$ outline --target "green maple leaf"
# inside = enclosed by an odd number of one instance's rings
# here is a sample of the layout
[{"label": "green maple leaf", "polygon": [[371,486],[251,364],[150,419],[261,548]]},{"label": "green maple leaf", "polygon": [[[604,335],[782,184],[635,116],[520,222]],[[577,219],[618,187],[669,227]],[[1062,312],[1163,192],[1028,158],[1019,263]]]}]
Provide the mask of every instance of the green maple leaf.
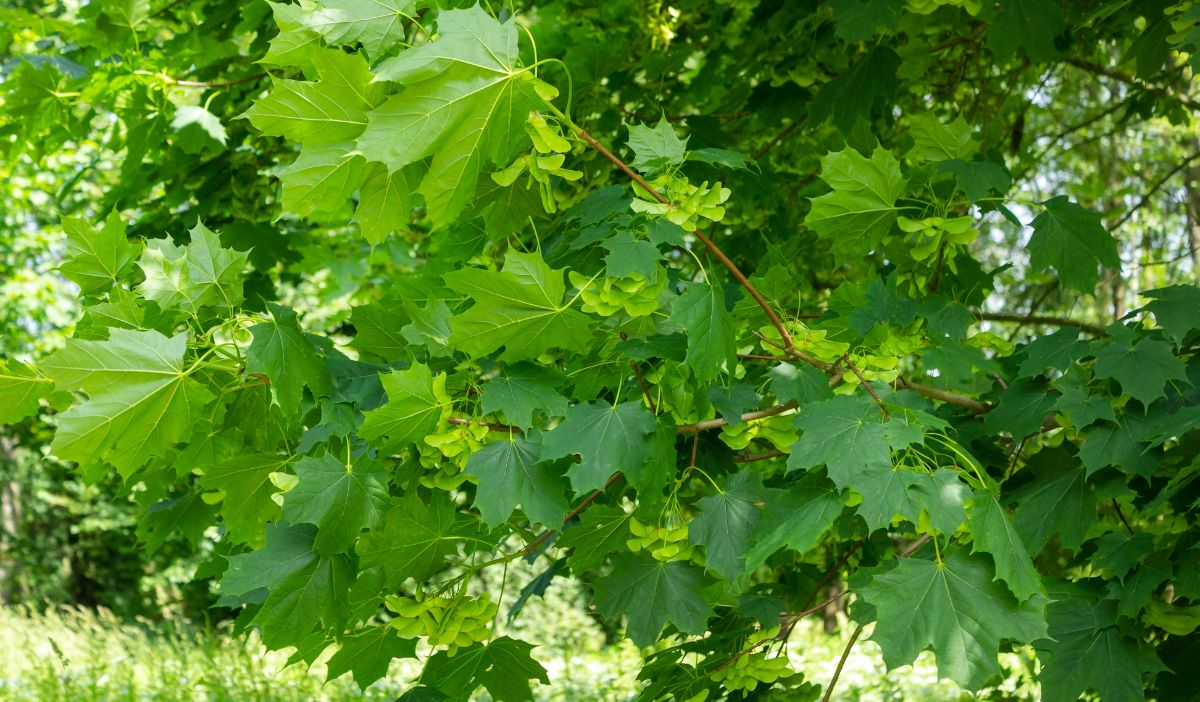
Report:
[{"label": "green maple leaf", "polygon": [[315,399],[327,395],[331,387],[329,372],[324,361],[314,345],[300,327],[296,313],[287,307],[269,303],[268,308],[272,316],[271,320],[251,327],[252,341],[246,353],[246,373],[262,375],[269,380],[272,397],[287,415],[295,415],[300,409],[305,386],[309,388]]},{"label": "green maple leaf", "polygon": [[442,373],[435,377],[427,365],[415,363],[407,369],[379,376],[388,399],[386,404],[365,414],[365,419],[359,434],[369,441],[376,442],[382,451],[391,452],[414,444],[433,432],[449,416],[452,400],[446,392],[446,375]]},{"label": "green maple leaf", "polygon": [[1135,345],[1116,340],[1106,343],[1096,354],[1096,360],[1093,370],[1098,379],[1113,379],[1120,383],[1122,391],[1136,399],[1146,408],[1155,400],[1165,396],[1165,386],[1173,380],[1188,384],[1185,364],[1173,354],[1171,344],[1157,339],[1144,338]]},{"label": "green maple leaf", "polygon": [[518,437],[510,435],[507,440],[501,440],[486,445],[470,456],[465,469],[467,473],[477,476],[479,485],[473,503],[488,526],[493,527],[507,520],[517,506],[522,506],[531,523],[542,524],[551,527],[559,526],[570,507],[566,497],[567,483],[559,470],[551,464],[541,462],[540,436]]},{"label": "green maple leaf", "polygon": [[1136,435],[1129,421],[1124,417],[1119,421],[1095,426],[1088,430],[1078,455],[1086,470],[1086,476],[1090,477],[1094,472],[1110,465],[1119,466],[1122,470],[1148,478],[1153,475],[1158,466],[1158,461],[1155,456],[1146,454],[1151,445],[1145,441],[1145,437]]},{"label": "green maple leaf", "polygon": [[236,542],[256,542],[263,532],[263,525],[279,514],[279,507],[271,497],[279,490],[271,481],[271,474],[284,472],[293,460],[289,457],[270,453],[252,453],[235,455],[215,465],[207,466],[200,482],[207,489],[223,492],[221,509],[224,525]]},{"label": "green maple leaf", "polygon": [[1002,165],[988,161],[973,161],[951,160],[939,162],[938,171],[953,174],[960,188],[971,202],[977,202],[987,197],[993,192],[1002,195],[1007,194],[1012,184],[1011,177]]},{"label": "green maple leaf", "polygon": [[879,409],[870,399],[858,395],[848,396],[844,395],[804,406],[794,422],[803,432],[799,441],[791,447],[787,463],[789,470],[806,470],[825,464],[833,481],[841,487],[853,487],[854,476],[873,468],[891,468],[890,446]]},{"label": "green maple leaf", "polygon": [[984,430],[993,433],[1006,432],[1018,439],[1037,433],[1041,428],[1046,417],[1055,405],[1057,398],[1049,392],[1044,382],[1028,379],[1021,379],[1014,382],[1002,392],[996,406],[984,418]]},{"label": "green maple leaf", "polygon": [[432,155],[431,165],[418,190],[424,195],[430,219],[437,225],[448,224],[473,200],[480,172],[491,166],[505,166],[530,142],[523,126],[529,114],[542,106],[533,75],[519,68],[518,29],[514,20],[502,24],[478,6],[467,9],[442,11],[437,17],[438,39],[403,52],[377,66],[378,79],[402,84],[405,88],[371,112],[366,130],[357,140],[358,148],[394,172]]},{"label": "green maple leaf", "polygon": [[117,212],[113,210],[108,216],[103,226],[94,228],[85,219],[68,216],[62,218],[62,226],[67,238],[66,259],[58,269],[66,278],[79,285],[81,294],[85,296],[103,294],[119,281],[126,270],[139,256],[141,245],[129,241],[126,237],[126,225]]},{"label": "green maple leaf", "polygon": [[86,465],[108,462],[126,479],[151,458],[164,455],[175,443],[188,441],[203,409],[214,397],[205,387],[190,377],[190,370],[185,364],[188,336],[185,332],[169,338],[156,331],[135,331],[112,328],[109,340],[97,341],[74,339],[41,363],[41,369],[62,391],[87,393],[87,401],[76,404],[57,417],[59,426],[50,449],[59,457]]},{"label": "green maple leaf", "polygon": [[1200,330],[1200,288],[1190,285],[1174,285],[1140,293],[1140,295],[1153,300],[1143,308],[1153,314],[1158,325],[1178,344],[1182,344],[1186,335],[1193,330]]},{"label": "green maple leaf", "polygon": [[987,43],[998,61],[1005,62],[1024,53],[1035,62],[1049,61],[1056,54],[1055,39],[1064,29],[1064,14],[1058,5],[1037,0],[1009,0],[996,15],[988,31]]},{"label": "green maple leaf", "polygon": [[382,525],[389,505],[388,477],[385,468],[377,461],[364,455],[348,465],[328,454],[318,458],[304,456],[294,465],[298,483],[284,495],[283,517],[293,523],[310,523],[319,527],[314,547],[322,554],[331,554],[349,550],[361,531],[376,529]]},{"label": "green maple leaf", "polygon": [[635,238],[633,234],[627,231],[620,231],[602,243],[602,247],[610,252],[605,256],[606,272],[610,277],[623,278],[634,274],[649,278],[653,277],[657,270],[658,262],[662,257],[656,245],[648,240]]},{"label": "green maple leaf", "polygon": [[699,382],[705,383],[715,378],[723,367],[730,373],[736,366],[736,333],[735,322],[725,306],[724,292],[720,286],[706,283],[692,283],[687,286],[684,292],[672,303],[670,320],[686,332],[687,338],[687,353],[685,361]]},{"label": "green maple leaf", "polygon": [[876,45],[844,73],[821,86],[808,106],[808,124],[815,127],[830,119],[843,135],[850,135],[858,121],[869,121],[874,108],[891,104],[890,98],[895,94],[897,70],[901,64],[901,58],[887,45]]},{"label": "green maple leaf", "polygon": [[746,571],[753,571],[779,549],[786,548],[802,554],[813,548],[842,512],[844,502],[840,493],[825,476],[817,472],[811,472],[803,476],[786,490],[769,489],[762,514],[746,556]]},{"label": "green maple leaf", "polygon": [[578,524],[566,528],[557,542],[557,547],[574,549],[567,561],[573,572],[580,573],[590,570],[600,565],[609,554],[626,549],[626,541],[631,537],[628,526],[632,515],[618,508],[599,504],[590,508],[582,513]]},{"label": "green maple leaf", "polygon": [[994,573],[988,561],[965,553],[961,548],[947,550],[942,563],[918,558],[902,559],[892,568],[873,574],[869,583],[859,589],[860,596],[876,610],[878,619],[872,639],[879,644],[889,669],[912,663],[923,650],[932,650],[937,660],[939,675],[950,679],[967,689],[978,689],[991,677],[1001,672],[997,661],[1001,640],[1028,643],[1047,637],[1045,614],[1046,598],[1037,596],[1021,604],[1004,586],[994,582]]},{"label": "green maple leaf", "polygon": [[897,217],[896,201],[907,190],[907,182],[901,174],[899,163],[891,153],[878,146],[869,160],[850,147],[841,151],[829,153],[821,159],[821,179],[831,187],[831,192],[813,199],[811,210],[803,222],[821,238],[830,240],[838,262],[846,262],[860,258],[876,248],[891,228]]},{"label": "green maple leaf", "polygon": [[655,641],[668,621],[684,633],[698,635],[705,631],[708,618],[713,612],[702,596],[705,585],[702,571],[692,564],[680,561],[662,562],[647,554],[634,555],[625,553],[613,558],[613,569],[609,575],[597,581],[594,587],[596,603],[601,613],[611,619],[621,614],[627,614],[627,636],[638,646],[649,646]]},{"label": "green maple leaf", "polygon": [[1045,700],[1075,700],[1088,690],[1095,690],[1103,700],[1145,700],[1146,685],[1143,676],[1165,670],[1157,655],[1142,642],[1123,634],[1117,615],[1117,603],[1112,600],[1099,600],[1084,596],[1072,589],[1051,590],[1052,601],[1047,612],[1050,640],[1037,644],[1038,657],[1042,667],[1039,678]]},{"label": "green maple leaf", "polygon": [[1106,572],[1111,576],[1121,580],[1141,562],[1146,556],[1154,550],[1154,537],[1150,534],[1141,531],[1131,535],[1120,532],[1113,532],[1102,536],[1094,540],[1097,550],[1092,562],[1096,568]]},{"label": "green maple leaf", "polygon": [[1078,429],[1084,429],[1101,420],[1116,421],[1116,415],[1111,403],[1112,398],[1108,394],[1098,393],[1089,393],[1086,387],[1082,387],[1078,385],[1059,385],[1060,394],[1053,407],[1053,411],[1062,414],[1070,424]]},{"label": "green maple leaf", "polygon": [[360,233],[370,243],[375,246],[383,243],[390,234],[402,228],[408,221],[413,192],[416,186],[415,169],[409,168],[390,173],[381,163],[369,163],[366,169],[353,219],[359,226]]},{"label": "green maple leaf", "polygon": [[1089,294],[1094,293],[1099,279],[1098,265],[1120,272],[1120,261],[1116,241],[1103,225],[1100,215],[1069,200],[1066,196],[1059,196],[1042,203],[1045,209],[1032,221],[1033,233],[1027,246],[1030,256],[1030,267],[1035,270],[1054,267],[1063,286]]},{"label": "green maple leaf", "polygon": [[569,409],[563,423],[543,436],[542,460],[551,460],[574,454],[580,455],[582,462],[569,468],[568,473],[573,490],[578,494],[601,488],[614,472],[638,468],[652,457],[650,435],[658,429],[654,417],[638,400],[613,406],[600,402],[579,404]]},{"label": "green maple leaf", "polygon": [[454,505],[445,492],[435,492],[428,506],[413,494],[396,502],[388,514],[383,528],[361,536],[357,549],[363,570],[378,566],[384,570],[387,589],[394,589],[410,577],[421,582],[442,568],[448,555],[456,552],[458,542],[463,530],[457,523]]},{"label": "green maple leaf", "polygon": [[780,363],[773,366],[768,373],[771,379],[770,390],[782,403],[795,402],[799,404],[812,403],[832,398],[833,394],[829,386],[829,376],[813,367],[805,365],[799,367],[788,363]]},{"label": "green maple leaf", "polygon": [[37,373],[33,368],[19,361],[7,361],[0,359],[0,425],[16,422],[38,411],[40,399],[48,396],[53,389],[53,382]]},{"label": "green maple leaf", "polygon": [[369,56],[373,58],[380,56],[405,41],[405,24],[415,12],[417,3],[413,0],[321,0],[320,9],[303,14],[303,24],[317,33],[331,45],[361,43]]},{"label": "green maple leaf", "polygon": [[687,154],[687,138],[680,140],[669,122],[664,117],[653,129],[641,124],[630,127],[628,145],[634,152],[635,156],[630,165],[645,173],[653,173],[664,169],[669,166],[683,163]]},{"label": "green maple leaf", "polygon": [[181,496],[159,501],[149,506],[145,513],[139,518],[136,531],[137,538],[143,544],[147,554],[155,554],[169,539],[181,536],[194,546],[198,545],[206,530],[213,524],[216,508],[205,501],[202,492],[186,492]]},{"label": "green maple leaf", "polygon": [[529,680],[536,680],[543,684],[550,684],[546,670],[530,654],[533,648],[531,644],[504,636],[485,644],[474,644],[451,655],[445,651],[438,652],[429,659],[421,677],[422,683],[428,685],[452,699],[467,700],[478,687],[483,686],[496,702],[525,702],[534,698]]},{"label": "green maple leaf", "polygon": [[312,62],[313,57],[321,53],[321,35],[305,27],[304,21],[310,14],[298,5],[271,2],[267,3],[271,10],[279,31],[270,41],[266,54],[260,59],[261,63],[272,65],[295,66],[304,69],[306,73],[315,73],[316,69]]},{"label": "green maple leaf", "polygon": [[1037,338],[1023,348],[1025,358],[1019,369],[1021,377],[1029,377],[1041,375],[1048,368],[1065,371],[1072,366],[1079,357],[1083,355],[1087,347],[1087,343],[1079,339],[1079,330],[1072,327],[1064,327],[1050,334]]},{"label": "green maple leaf", "polygon": [[545,367],[526,363],[521,363],[502,369],[499,375],[483,384],[481,395],[482,412],[486,413],[501,412],[508,423],[526,429],[531,426],[535,410],[541,410],[549,417],[564,416],[568,409],[568,402],[554,387],[563,380],[561,374]]},{"label": "green maple leaf", "polygon": [[466,269],[447,274],[443,277],[450,288],[470,297],[476,304],[451,320],[450,345],[473,356],[485,356],[503,347],[500,360],[513,361],[535,358],[553,347],[582,351],[590,340],[589,317],[569,306],[574,300],[563,302],[565,287],[561,270],[551,269],[537,253],[524,254],[510,249],[505,255],[503,271]]},{"label": "green maple leaf", "polygon": [[910,157],[931,161],[968,160],[978,151],[980,144],[974,137],[973,130],[961,116],[949,124],[944,124],[935,117],[928,115],[915,115],[910,118],[910,133],[915,143],[913,148],[909,153]]},{"label": "green maple leaf", "polygon": [[298,156],[292,163],[275,171],[282,185],[282,204],[285,211],[314,220],[323,221],[336,218],[354,192],[363,184],[366,161],[355,149],[351,142],[304,146]]},{"label": "green maple leaf", "polygon": [[319,624],[328,627],[340,625],[349,616],[348,593],[356,572],[345,555],[322,557],[313,546],[317,528],[310,525],[268,524],[265,545],[258,550],[229,558],[229,567],[221,581],[221,590],[224,597],[244,596],[261,588],[266,588],[268,596],[252,622],[261,627],[264,644],[272,648],[296,645]]},{"label": "green maple leaf", "polygon": [[284,137],[311,146],[351,142],[367,128],[367,114],[383,97],[383,86],[372,83],[372,76],[363,56],[332,49],[311,52],[307,57],[315,67],[318,80],[303,81],[274,78],[272,91],[264,98],[258,100],[242,116],[249,119],[252,125],[266,135]]},{"label": "green maple leaf", "polygon": [[991,555],[994,561],[997,579],[1004,581],[1019,600],[1024,601],[1043,591],[1041,582],[1023,541],[994,495],[982,489],[974,492],[974,504],[971,511],[970,528],[973,538],[973,553],[985,552]]},{"label": "green maple leaf", "polygon": [[416,658],[416,640],[400,638],[393,627],[383,624],[366,627],[352,634],[340,637],[338,641],[338,650],[327,662],[326,681],[336,679],[347,672],[351,673],[360,690],[364,690],[374,682],[386,676],[392,659]]},{"label": "green maple leaf", "polygon": [[1096,498],[1094,488],[1086,482],[1086,474],[1083,466],[1069,466],[1044,476],[1016,491],[1012,497],[1018,504],[1013,524],[1030,553],[1038,553],[1054,535],[1059,534],[1063,548],[1073,549],[1082,544],[1088,529],[1096,520]]},{"label": "green maple leaf", "polygon": [[146,299],[154,301],[163,309],[181,309],[194,315],[202,308],[212,306],[232,310],[243,301],[243,282],[248,253],[222,248],[218,236],[198,221],[190,231],[190,244],[179,246],[166,239],[149,241],[138,264],[145,275],[145,281],[137,288]]},{"label": "green maple leaf", "polygon": [[689,524],[688,535],[690,543],[703,546],[706,566],[729,581],[735,581],[747,571],[747,553],[755,543],[755,536],[762,514],[762,506],[767,495],[760,473],[747,469],[731,476],[717,494],[701,498],[697,503],[700,512]]}]

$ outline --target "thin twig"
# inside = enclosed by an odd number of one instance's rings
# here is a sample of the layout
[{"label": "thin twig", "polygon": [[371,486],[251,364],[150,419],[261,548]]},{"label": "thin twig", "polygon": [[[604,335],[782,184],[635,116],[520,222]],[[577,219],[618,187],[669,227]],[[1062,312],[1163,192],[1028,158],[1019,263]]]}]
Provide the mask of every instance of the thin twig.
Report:
[{"label": "thin twig", "polygon": [[523,433],[523,429],[517,426],[497,423],[482,422],[467,418],[458,418],[456,417],[447,419],[448,424],[464,426],[469,425],[484,427],[492,431],[508,433]]},{"label": "thin twig", "polygon": [[[609,488],[624,476],[622,472],[616,471],[609,479],[603,488],[594,491],[583,500],[569,513],[563,518],[563,525],[567,524],[581,513]],[[539,536],[519,553],[523,556],[532,552],[549,538],[557,532],[557,530],[545,530]]]},{"label": "thin twig", "polygon": [[1134,535],[1134,531],[1130,524],[1126,518],[1120,505],[1116,498],[1112,498],[1112,504],[1121,522],[1131,536]]},{"label": "thin twig", "polygon": [[1086,332],[1099,336],[1105,336],[1106,332],[1102,326],[1086,322],[1079,321],[1064,317],[1028,314],[1000,313],[973,311],[973,316],[977,319],[985,321],[1016,322],[1022,324],[1042,324],[1055,326],[1074,327]]},{"label": "thin twig", "polygon": [[640,371],[638,364],[636,360],[631,360],[630,365],[643,393],[644,396],[652,413],[658,415],[658,410],[654,401],[652,398],[649,386],[644,379]]},{"label": "thin twig", "polygon": [[833,675],[822,699],[822,702],[829,702],[833,691],[838,681],[851,650],[861,634],[863,629],[863,625],[858,624],[855,629],[845,647],[842,653]]},{"label": "thin twig", "polygon": [[259,80],[270,75],[269,73],[261,72],[256,74],[242,78],[228,81],[214,82],[171,79],[173,84],[185,87],[206,88],[225,88],[243,84]]},{"label": "thin twig", "polygon": [[1110,231],[1115,230],[1129,220],[1136,212],[1147,204],[1151,197],[1169,181],[1174,176],[1200,157],[1199,151],[1177,165],[1153,184],[1143,195],[1139,201],[1120,218],[1114,224],[1109,227]]},{"label": "thin twig", "polygon": [[771,449],[762,452],[738,455],[733,458],[733,462],[738,463],[748,463],[788,455],[786,452],[776,449]]},{"label": "thin twig", "polygon": [[754,152],[751,157],[753,160],[757,160],[767,153],[784,140],[789,135],[798,128],[799,122],[793,122],[782,130],[766,144]]},{"label": "thin twig", "polygon": [[842,362],[851,370],[879,407],[885,419],[891,419],[891,414],[885,404],[854,363],[849,358],[849,353],[842,356]]},{"label": "thin twig", "polygon": [[[742,422],[746,422],[778,415],[797,408],[797,403],[793,401],[777,406],[745,413],[739,416]],[[727,426],[729,422],[723,418],[707,420],[691,424],[677,425],[677,431],[680,435]]]}]

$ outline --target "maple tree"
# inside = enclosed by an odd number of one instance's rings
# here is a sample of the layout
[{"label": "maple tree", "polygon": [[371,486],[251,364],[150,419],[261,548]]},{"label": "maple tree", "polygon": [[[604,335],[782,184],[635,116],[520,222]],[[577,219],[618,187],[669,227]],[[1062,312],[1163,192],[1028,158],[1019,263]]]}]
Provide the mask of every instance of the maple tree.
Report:
[{"label": "maple tree", "polygon": [[[972,691],[997,682],[1002,650],[1036,654],[1044,699],[1180,699],[1196,691],[1184,668],[1199,640],[1200,298],[1194,262],[1170,269],[1128,310],[1120,230],[1167,181],[1147,184],[1139,201],[1096,210],[1065,186],[1035,197],[1016,187],[1031,172],[1068,168],[1047,154],[1057,140],[1022,146],[1027,110],[1052,76],[1068,68],[1130,88],[1124,117],[1188,123],[1200,5],[1170,3],[893,0],[678,2],[679,8],[560,0],[494,11],[485,4],[407,0],[317,0],[206,10],[202,2],[87,4],[76,18],[42,18],[53,51],[21,64],[3,83],[11,159],[41,160],[93,128],[91,107],[110,110],[116,182],[90,214],[65,215],[61,274],[78,286],[83,315],[65,346],[44,358],[0,364],[0,421],[41,413],[58,425],[50,450],[95,481],[112,471],[155,501],[144,517],[196,541],[215,523],[222,536],[205,576],[264,642],[310,664],[332,647],[329,672],[369,686],[395,657],[422,657],[425,672],[405,699],[526,699],[549,678],[526,644],[488,629],[507,593],[472,590],[473,575],[527,557],[588,584],[598,613],[647,651],[642,699],[790,699],[837,684],[792,674],[778,651],[801,616],[847,601],[856,639],[868,626],[891,668],[932,650],[941,675]],[[326,320],[305,307],[306,296],[352,300]],[[849,593],[821,601],[832,579],[845,577]],[[190,64],[200,80],[170,77]],[[334,293],[304,287],[320,277]]]}]

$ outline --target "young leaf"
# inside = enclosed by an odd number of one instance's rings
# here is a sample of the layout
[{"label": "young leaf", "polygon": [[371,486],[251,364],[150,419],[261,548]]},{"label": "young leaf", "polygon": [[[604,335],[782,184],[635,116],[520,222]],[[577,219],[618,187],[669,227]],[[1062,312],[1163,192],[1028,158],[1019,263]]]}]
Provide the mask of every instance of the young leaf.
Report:
[{"label": "young leaf", "polygon": [[164,455],[173,445],[189,438],[202,410],[213,398],[213,394],[190,376],[185,360],[188,336],[185,332],[169,338],[156,331],[135,331],[113,328],[107,341],[73,340],[41,363],[41,368],[60,390],[86,393],[89,399],[73,406],[58,417],[59,426],[50,449],[59,457],[86,465],[108,462],[115,466],[122,477],[129,477],[152,457]]},{"label": "young leaf", "polygon": [[394,371],[381,377],[388,400],[384,406],[366,413],[364,422],[360,430],[361,436],[371,442],[376,442],[382,451],[391,452],[404,448],[419,441],[429,434],[445,419],[449,416],[451,399],[446,392],[446,377],[444,373],[434,377],[428,366],[417,363],[402,371]]},{"label": "young leaf", "polygon": [[374,59],[389,51],[405,39],[405,23],[416,13],[416,0],[320,0],[321,9],[303,14],[303,24],[317,33],[331,45],[361,43],[367,54]]},{"label": "young leaf", "polygon": [[629,164],[644,173],[654,173],[669,166],[683,163],[685,157],[688,138],[679,139],[670,123],[664,118],[653,128],[640,124],[629,128],[629,147],[634,151],[635,157]]},{"label": "young leaf", "polygon": [[811,209],[804,223],[821,238],[831,240],[834,253],[840,263],[860,258],[877,247],[896,219],[895,201],[906,191],[907,183],[901,173],[899,163],[891,153],[878,146],[868,160],[852,148],[830,153],[821,159],[821,179],[832,188],[832,192],[813,199]]},{"label": "young leaf", "polygon": [[0,359],[0,425],[14,423],[38,411],[39,400],[49,395],[53,388],[53,381],[40,376],[29,366],[17,360],[7,361]]},{"label": "young leaf", "polygon": [[138,257],[141,246],[126,239],[126,223],[115,210],[108,215],[103,226],[94,228],[82,218],[68,216],[62,218],[62,227],[67,236],[67,248],[66,259],[59,269],[65,277],[80,286],[81,295],[98,295],[106,292],[118,283],[124,272]]},{"label": "young leaf", "polygon": [[515,21],[500,23],[478,5],[469,9],[444,11],[438,14],[438,39],[405,51],[378,66],[378,79],[402,84],[406,88],[371,112],[366,130],[357,140],[357,147],[395,172],[414,162],[432,156],[432,162],[418,189],[425,197],[430,218],[438,225],[449,224],[473,198],[480,172],[489,166],[505,166],[529,141],[524,129],[525,119],[542,104],[532,74],[519,70],[518,31]]}]

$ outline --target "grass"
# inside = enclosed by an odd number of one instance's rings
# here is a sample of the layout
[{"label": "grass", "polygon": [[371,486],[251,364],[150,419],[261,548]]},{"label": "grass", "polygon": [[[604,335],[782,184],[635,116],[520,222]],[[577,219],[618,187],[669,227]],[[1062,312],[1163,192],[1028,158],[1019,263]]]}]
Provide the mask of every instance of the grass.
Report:
[{"label": "grass", "polygon": [[[331,702],[337,700],[392,701],[402,694],[420,670],[417,661],[395,661],[388,677],[361,693],[348,676],[325,683],[321,660],[312,669],[286,665],[287,653],[266,651],[253,636],[238,638],[211,634],[182,623],[123,622],[104,612],[63,608],[39,612],[19,607],[0,609],[0,701],[9,702],[129,702],[150,700],[166,702]],[[539,620],[541,615],[572,618],[562,610],[555,612],[532,612],[525,622],[508,628],[508,633],[543,642],[534,652],[548,669],[553,685],[538,689],[540,702],[564,702],[578,700],[630,700],[636,693],[637,651],[629,646],[605,646],[596,627],[579,612],[580,621]],[[947,681],[938,681],[932,657],[925,653],[914,665],[887,672],[874,643],[861,640],[848,660],[833,699],[848,702],[999,700],[1036,700],[1022,675],[1011,675],[1004,685],[978,697],[969,696]],[[825,634],[814,623],[795,632],[788,650],[794,667],[815,683],[828,683],[845,639]],[[1015,654],[1004,660],[1010,668],[1020,671],[1025,664]]]}]

